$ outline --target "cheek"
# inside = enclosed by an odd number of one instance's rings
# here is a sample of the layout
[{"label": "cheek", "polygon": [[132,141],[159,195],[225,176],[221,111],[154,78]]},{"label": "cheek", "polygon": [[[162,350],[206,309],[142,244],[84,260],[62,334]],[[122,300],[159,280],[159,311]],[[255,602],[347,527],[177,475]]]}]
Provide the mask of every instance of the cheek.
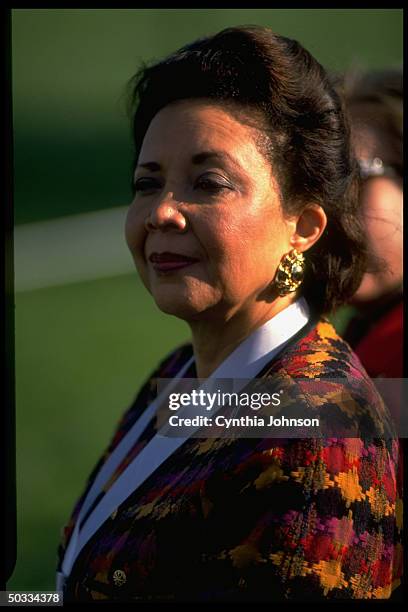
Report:
[{"label": "cheek", "polygon": [[[216,276],[221,283],[226,283],[231,290],[237,291],[238,287],[245,293],[248,285],[258,284],[262,285],[272,278],[285,248],[278,243],[283,238],[282,229],[277,227],[276,220],[272,229],[268,220],[249,215],[241,216],[237,214],[231,217],[218,219],[212,228],[208,225],[208,230],[205,234],[206,248],[211,264],[215,269]],[[277,234],[274,241],[270,238]]]},{"label": "cheek", "polygon": [[362,204],[365,215],[365,221],[367,228],[368,236],[374,247],[381,249],[390,247],[392,243],[396,245],[401,242],[402,232],[402,207],[403,205],[401,192],[391,184],[386,183],[386,185],[373,183],[372,185],[367,185],[364,195],[362,199]]},{"label": "cheek", "polygon": [[140,213],[132,204],[127,213],[125,224],[125,237],[127,245],[135,260],[144,260],[144,246],[147,234],[144,226],[144,222]]},{"label": "cheek", "polygon": [[234,258],[239,264],[254,268],[254,274],[261,273],[265,267],[270,271],[276,263],[276,267],[280,260],[281,256],[289,250],[286,227],[276,215],[273,219],[265,214],[263,215],[247,215],[232,225],[226,239],[234,241],[230,249],[233,254]]},{"label": "cheek", "polygon": [[247,256],[248,248],[248,242],[247,237],[243,235],[242,229],[236,220],[220,215],[219,217],[202,227],[200,234],[200,238],[204,244],[204,248],[207,254],[208,262],[215,276],[214,280],[218,280],[222,284],[226,283],[231,284],[237,276],[241,265],[245,265],[242,258]]},{"label": "cheek", "polygon": [[144,256],[144,249],[147,236],[147,233],[144,226],[144,220],[137,209],[131,205],[126,216],[125,227],[125,236],[126,242],[134,261],[138,273],[145,287],[150,291],[150,285],[148,275],[147,263]]}]

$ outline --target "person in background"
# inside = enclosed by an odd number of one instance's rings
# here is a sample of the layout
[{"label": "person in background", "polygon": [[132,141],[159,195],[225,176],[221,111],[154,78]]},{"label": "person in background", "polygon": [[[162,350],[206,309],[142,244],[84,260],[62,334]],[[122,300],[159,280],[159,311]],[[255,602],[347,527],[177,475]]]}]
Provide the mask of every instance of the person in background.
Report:
[{"label": "person in background", "polygon": [[[342,335],[355,351],[369,375],[373,378],[401,379],[403,375],[403,244],[402,228],[403,222],[403,75],[401,69],[386,69],[355,74],[351,72],[343,76],[340,88],[347,108],[350,123],[352,142],[360,169],[361,188],[360,197],[370,250],[369,265],[360,285],[350,302],[355,310]],[[401,381],[394,380],[391,384],[382,384],[383,390],[382,395],[400,428],[404,420],[404,407]],[[396,473],[397,487],[402,497],[403,483],[403,458],[406,453],[406,440],[402,436],[399,440],[399,459]],[[394,600],[402,597],[401,586],[393,594]]]},{"label": "person in background", "polygon": [[359,288],[350,302],[356,309],[342,336],[353,348],[371,377],[398,378],[403,377],[403,268],[402,225],[403,203],[403,79],[402,70],[389,69],[356,75],[351,74],[344,76],[342,90],[351,123],[352,139],[360,169],[362,183],[360,195],[373,264],[364,276]]}]

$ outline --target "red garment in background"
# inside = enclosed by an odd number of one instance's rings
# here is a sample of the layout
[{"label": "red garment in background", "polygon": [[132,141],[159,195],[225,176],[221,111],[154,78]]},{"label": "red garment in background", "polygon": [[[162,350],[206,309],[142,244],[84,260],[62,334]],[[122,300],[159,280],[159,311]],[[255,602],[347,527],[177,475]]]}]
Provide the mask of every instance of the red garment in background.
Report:
[{"label": "red garment in background", "polygon": [[354,350],[360,359],[367,372],[371,378],[403,378],[403,303],[402,300],[379,319],[375,323],[363,338],[355,345]]}]

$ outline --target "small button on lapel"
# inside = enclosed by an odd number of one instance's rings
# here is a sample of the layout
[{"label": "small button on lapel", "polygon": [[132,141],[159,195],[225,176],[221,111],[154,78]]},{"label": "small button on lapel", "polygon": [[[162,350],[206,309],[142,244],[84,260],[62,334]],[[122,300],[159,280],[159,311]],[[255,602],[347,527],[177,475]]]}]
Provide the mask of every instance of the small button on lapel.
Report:
[{"label": "small button on lapel", "polygon": [[127,577],[126,576],[125,572],[122,570],[115,570],[113,577],[114,584],[117,586],[123,586],[126,582]]}]

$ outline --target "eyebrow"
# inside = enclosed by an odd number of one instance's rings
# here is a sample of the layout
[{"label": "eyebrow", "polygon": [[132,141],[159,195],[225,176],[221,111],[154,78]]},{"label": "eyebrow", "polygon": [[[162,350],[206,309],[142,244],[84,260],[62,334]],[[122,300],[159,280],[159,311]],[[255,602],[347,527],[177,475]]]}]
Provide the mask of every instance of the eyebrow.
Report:
[{"label": "eyebrow", "polygon": [[137,168],[143,168],[148,170],[152,172],[156,172],[160,170],[161,168],[160,164],[159,164],[156,162],[145,162],[137,165]]},{"label": "eyebrow", "polygon": [[238,163],[231,155],[226,152],[217,151],[213,151],[209,150],[210,151],[205,151],[197,154],[192,157],[192,163],[195,165],[199,165],[209,160],[226,161],[235,167],[239,167]]},{"label": "eyebrow", "polygon": [[[191,160],[194,165],[200,165],[210,160],[221,161],[227,162],[234,167],[239,168],[241,167],[239,163],[230,155],[226,152],[216,151],[212,151],[210,150],[201,152],[192,156]],[[137,165],[137,168],[143,168],[148,170],[152,172],[157,172],[161,170],[161,166],[158,162],[152,161],[147,162],[142,162]]]}]

